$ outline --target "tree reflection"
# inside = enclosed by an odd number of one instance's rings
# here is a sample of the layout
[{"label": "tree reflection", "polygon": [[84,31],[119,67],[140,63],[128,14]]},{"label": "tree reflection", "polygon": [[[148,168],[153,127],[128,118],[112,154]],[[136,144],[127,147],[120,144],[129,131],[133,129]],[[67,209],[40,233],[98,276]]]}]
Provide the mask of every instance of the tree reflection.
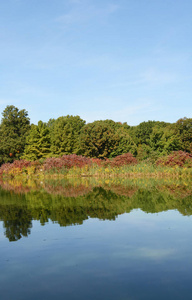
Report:
[{"label": "tree reflection", "polygon": [[1,215],[3,212],[3,218],[5,231],[5,235],[9,240],[10,241],[15,241],[19,240],[23,236],[27,237],[30,233],[30,228],[32,228],[32,217],[29,210],[27,209],[23,209],[16,207],[5,207],[5,209],[1,209]]},{"label": "tree reflection", "polygon": [[0,218],[3,222],[5,230],[5,236],[11,241],[16,241],[30,234],[32,226],[32,220],[36,220],[40,221],[41,225],[45,225],[50,220],[57,223],[61,226],[79,225],[90,217],[105,220],[115,220],[117,216],[124,213],[128,213],[134,209],[140,209],[148,213],[155,213],[172,209],[176,209],[184,215],[192,215],[192,191],[191,184],[182,183],[178,184],[161,182],[157,181],[152,184],[148,184],[147,181],[141,182],[127,182],[123,184],[118,183],[89,184],[78,183],[73,184],[65,181],[61,182],[51,181],[42,184],[33,184],[30,186],[24,186],[23,191],[21,183],[17,184],[14,191],[14,184],[10,183],[2,184],[4,189],[0,188]]}]

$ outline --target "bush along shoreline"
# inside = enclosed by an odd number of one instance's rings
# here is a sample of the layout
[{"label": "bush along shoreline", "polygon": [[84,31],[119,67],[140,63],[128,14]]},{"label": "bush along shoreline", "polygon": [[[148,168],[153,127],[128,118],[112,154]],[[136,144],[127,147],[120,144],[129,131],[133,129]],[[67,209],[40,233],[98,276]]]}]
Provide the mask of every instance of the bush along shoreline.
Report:
[{"label": "bush along shoreline", "polygon": [[8,178],[18,178],[16,177],[28,178],[33,177],[41,179],[46,178],[73,177],[128,177],[192,177],[192,154],[182,151],[175,151],[170,154],[162,157],[154,161],[147,160],[139,161],[130,153],[119,155],[111,159],[105,158],[107,159],[90,158],[83,156],[74,154],[68,155],[64,155],[60,157],[52,157],[41,160],[32,161],[22,160],[16,160],[12,163],[5,163],[0,166],[0,177],[5,179]]}]

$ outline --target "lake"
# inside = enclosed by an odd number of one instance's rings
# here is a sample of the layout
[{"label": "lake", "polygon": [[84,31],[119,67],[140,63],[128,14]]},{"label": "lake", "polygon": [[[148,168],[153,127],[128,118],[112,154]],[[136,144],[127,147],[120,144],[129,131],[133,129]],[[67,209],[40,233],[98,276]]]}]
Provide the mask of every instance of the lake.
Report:
[{"label": "lake", "polygon": [[155,299],[191,299],[192,287],[192,186],[191,181],[143,179],[125,180],[121,179],[100,181],[93,178],[89,179],[49,180],[42,182],[29,181],[25,182],[14,181],[0,182],[0,264],[1,268],[0,279],[0,294],[2,300],[65,299],[69,300],[84,299],[126,300]]}]

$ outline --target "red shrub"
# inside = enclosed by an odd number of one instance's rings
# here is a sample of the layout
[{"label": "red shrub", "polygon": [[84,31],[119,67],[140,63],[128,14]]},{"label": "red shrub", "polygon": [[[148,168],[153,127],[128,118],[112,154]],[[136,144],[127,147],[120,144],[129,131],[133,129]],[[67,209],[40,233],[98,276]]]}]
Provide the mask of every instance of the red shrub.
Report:
[{"label": "red shrub", "polygon": [[92,165],[93,164],[95,164],[100,167],[105,167],[110,164],[110,160],[108,158],[104,159],[96,158],[91,158]]},{"label": "red shrub", "polygon": [[2,165],[1,164],[0,171],[0,176],[4,175],[2,174],[4,173],[8,173],[11,168],[12,164],[10,163],[6,163]]},{"label": "red shrub", "polygon": [[11,168],[17,168],[21,170],[21,169],[26,168],[31,165],[31,162],[26,160],[16,160],[11,164]]},{"label": "red shrub", "polygon": [[31,162],[30,161],[22,160],[16,160],[12,163],[7,163],[3,164],[0,168],[0,175],[11,173],[14,174],[14,171],[17,170],[17,173],[19,169],[19,172],[31,165]]},{"label": "red shrub", "polygon": [[70,155],[65,155],[61,157],[55,158],[47,158],[44,162],[44,170],[47,171],[54,170],[58,170],[58,171],[64,168],[69,169],[73,167],[78,167],[80,168],[86,165],[91,164],[91,159],[86,157],[75,155],[77,154],[74,154]]},{"label": "red shrub", "polygon": [[110,165],[113,167],[116,167],[133,164],[137,164],[137,159],[130,153],[127,153],[117,156],[110,161]]},{"label": "red shrub", "polygon": [[97,166],[102,166],[102,160],[98,158],[91,158],[91,162],[94,164],[99,165]]},{"label": "red shrub", "polygon": [[184,167],[182,166],[192,167],[192,155],[189,153],[182,151],[175,151],[168,155],[160,158],[156,161],[156,165],[173,166],[177,166]]}]

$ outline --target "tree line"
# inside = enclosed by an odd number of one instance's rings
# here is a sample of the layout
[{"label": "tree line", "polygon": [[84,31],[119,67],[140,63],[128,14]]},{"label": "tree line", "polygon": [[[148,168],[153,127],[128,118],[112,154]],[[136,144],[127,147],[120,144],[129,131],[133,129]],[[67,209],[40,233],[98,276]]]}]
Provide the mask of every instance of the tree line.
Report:
[{"label": "tree line", "polygon": [[60,117],[56,119],[51,119],[47,122],[39,121],[37,125],[31,124],[28,116],[28,112],[24,109],[20,110],[13,105],[9,105],[4,109],[0,126],[0,165],[9,162],[20,159],[25,159],[31,161],[40,160],[49,157],[58,157],[70,154],[74,154],[97,158],[111,158],[129,152],[133,154],[139,160],[144,160],[146,159],[155,160],[174,151],[180,150],[192,153],[192,118],[182,118],[174,123],[155,121],[151,121],[143,122],[136,126],[130,126],[126,123],[116,122],[112,120],[103,120],[87,123],[78,116],[69,115]]}]

